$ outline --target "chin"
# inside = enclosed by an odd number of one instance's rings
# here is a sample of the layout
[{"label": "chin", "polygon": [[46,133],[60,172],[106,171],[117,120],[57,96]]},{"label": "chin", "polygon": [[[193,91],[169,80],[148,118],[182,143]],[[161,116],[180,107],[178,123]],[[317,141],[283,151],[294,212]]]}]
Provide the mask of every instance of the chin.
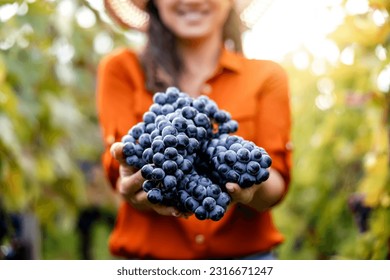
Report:
[{"label": "chin", "polygon": [[184,31],[186,32],[178,32],[177,35],[178,38],[186,40],[198,40],[203,38],[207,38],[209,34],[210,33],[198,30],[188,30],[188,29]]}]

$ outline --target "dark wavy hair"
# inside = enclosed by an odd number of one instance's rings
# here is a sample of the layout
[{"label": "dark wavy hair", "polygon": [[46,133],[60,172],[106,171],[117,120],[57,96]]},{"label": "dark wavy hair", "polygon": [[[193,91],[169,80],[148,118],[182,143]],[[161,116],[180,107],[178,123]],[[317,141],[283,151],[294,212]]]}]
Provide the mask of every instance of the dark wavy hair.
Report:
[{"label": "dark wavy hair", "polygon": [[[147,90],[153,93],[164,91],[167,87],[172,86],[178,87],[178,82],[180,73],[183,67],[181,59],[177,52],[176,39],[174,35],[162,22],[157,8],[153,0],[149,0],[145,8],[149,14],[149,26],[147,32],[147,36],[148,40],[144,50],[140,57],[141,63],[144,70]],[[242,52],[241,33],[241,22],[238,13],[232,8],[224,26],[223,39],[227,47],[237,52]]]}]

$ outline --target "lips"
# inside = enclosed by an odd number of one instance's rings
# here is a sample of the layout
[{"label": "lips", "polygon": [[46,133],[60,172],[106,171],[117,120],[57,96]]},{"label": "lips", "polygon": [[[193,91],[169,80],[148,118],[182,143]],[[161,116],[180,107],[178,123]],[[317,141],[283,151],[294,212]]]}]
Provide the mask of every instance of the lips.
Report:
[{"label": "lips", "polygon": [[189,22],[195,22],[199,21],[203,19],[210,14],[209,13],[209,12],[205,10],[179,10],[178,13],[179,17]]}]

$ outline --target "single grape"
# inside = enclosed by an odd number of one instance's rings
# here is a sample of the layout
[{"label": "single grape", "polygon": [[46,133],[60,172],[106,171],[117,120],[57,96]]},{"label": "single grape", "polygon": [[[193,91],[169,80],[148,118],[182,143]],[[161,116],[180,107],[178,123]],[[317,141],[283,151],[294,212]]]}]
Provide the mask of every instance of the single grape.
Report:
[{"label": "single grape", "polygon": [[242,146],[240,143],[233,143],[229,148],[229,149],[234,151],[236,152],[243,147]]},{"label": "single grape", "polygon": [[167,98],[167,103],[172,104],[179,98],[179,92],[180,92],[177,88],[171,87],[173,88],[169,88],[166,90]]},{"label": "single grape", "polygon": [[198,201],[194,198],[190,196],[185,200],[185,207],[188,211],[192,212],[196,212],[195,211],[199,206],[200,205]]},{"label": "single grape", "polygon": [[182,164],[179,166],[182,171],[186,174],[187,174],[193,171],[194,168],[192,162],[186,158],[184,158]]},{"label": "single grape", "polygon": [[191,125],[191,124],[187,126],[186,133],[188,137],[195,138],[197,137],[198,133],[197,127],[195,125]]},{"label": "single grape", "polygon": [[164,154],[160,153],[155,153],[153,156],[153,163],[154,163],[156,167],[162,167],[163,164],[165,160],[165,158]]},{"label": "single grape", "polygon": [[233,170],[237,172],[238,174],[242,174],[246,173],[246,164],[239,161],[237,161],[233,166]]},{"label": "single grape", "polygon": [[216,112],[215,111],[213,118],[214,118],[216,122],[221,123],[223,123],[227,121],[228,119],[228,113],[227,115],[226,111],[220,110]]},{"label": "single grape", "polygon": [[208,136],[207,130],[203,127],[197,127],[197,134],[196,139],[197,137],[198,141],[202,141],[207,139],[207,134]]},{"label": "single grape", "polygon": [[161,105],[156,103],[154,103],[150,106],[149,111],[153,112],[156,116],[161,115]]},{"label": "single grape", "polygon": [[226,207],[230,204],[231,200],[231,197],[225,192],[221,192],[217,199],[216,198],[216,203],[222,207],[226,209]]},{"label": "single grape", "polygon": [[167,119],[163,119],[165,120],[162,120],[158,122],[156,122],[157,127],[160,133],[161,132],[162,132],[163,129],[168,126],[171,126],[171,124]]},{"label": "single grape", "polygon": [[176,108],[183,108],[187,106],[190,106],[191,104],[191,100],[188,98],[183,97],[179,97],[176,101]]},{"label": "single grape", "polygon": [[200,145],[199,141],[195,138],[189,138],[189,142],[186,148],[187,148],[187,152],[192,154],[193,153],[197,151]]},{"label": "single grape", "polygon": [[123,151],[122,149],[123,154],[125,157],[129,157],[135,155],[135,146],[134,144],[130,142],[126,142],[123,147]]},{"label": "single grape", "polygon": [[121,140],[124,143],[131,143],[135,144],[136,143],[136,139],[132,136],[128,134],[124,136],[123,136]]},{"label": "single grape", "polygon": [[217,221],[221,220],[225,213],[225,209],[221,206],[220,205],[216,205],[209,213],[209,219],[214,220],[212,221]]},{"label": "single grape", "polygon": [[217,169],[218,173],[223,176],[227,176],[225,175],[232,169],[226,164],[220,164]]},{"label": "single grape", "polygon": [[243,147],[244,148],[240,148],[236,153],[237,153],[237,160],[241,162],[245,163],[249,162],[250,158],[250,151],[247,149]]},{"label": "single grape", "polygon": [[147,193],[148,192],[152,189],[157,187],[158,184],[156,182],[149,180],[145,180],[142,185],[143,190]]},{"label": "single grape", "polygon": [[189,144],[190,141],[188,136],[186,134],[182,133],[181,133],[177,135],[177,139],[178,143],[177,145],[178,149],[186,149],[186,148]]},{"label": "single grape", "polygon": [[133,155],[125,158],[127,159],[125,160],[128,165],[131,166],[136,166],[139,161],[139,158],[135,155]]},{"label": "single grape", "polygon": [[205,111],[206,113],[209,117],[213,117],[213,116],[218,110],[218,109],[217,105],[213,102],[208,102],[205,107]]},{"label": "single grape", "polygon": [[239,126],[237,121],[233,120],[229,120],[227,123],[227,125],[229,129],[229,133],[232,133],[237,131]]},{"label": "single grape", "polygon": [[194,118],[194,122],[196,126],[200,126],[206,128],[210,127],[210,120],[207,116],[206,114],[202,113],[198,113]]},{"label": "single grape", "polygon": [[165,178],[165,173],[162,168],[159,168],[157,167],[153,169],[152,174],[152,180],[159,181],[163,180],[164,176]]},{"label": "single grape", "polygon": [[162,167],[162,168],[166,174],[173,174],[178,170],[178,166],[176,162],[172,160],[167,160],[163,162]]},{"label": "single grape", "polygon": [[177,181],[175,176],[171,175],[166,175],[163,180],[163,184],[166,189],[171,189],[176,188],[177,184]]},{"label": "single grape", "polygon": [[144,149],[141,145],[137,144],[135,144],[135,154],[140,160],[142,157],[142,156]]},{"label": "single grape", "polygon": [[185,204],[185,200],[189,197],[191,196],[184,190],[179,190],[178,192],[178,196],[181,204],[182,203],[184,206]]},{"label": "single grape", "polygon": [[259,184],[265,181],[269,178],[269,174],[270,175],[268,170],[266,169],[260,169],[260,170],[256,176],[256,184]]},{"label": "single grape", "polygon": [[163,201],[163,197],[160,189],[156,188],[154,188],[147,192],[147,198],[150,202],[154,204],[161,203]]},{"label": "single grape", "polygon": [[152,149],[153,148],[148,148],[144,150],[142,155],[142,159],[147,163],[153,163],[153,159],[154,153]]},{"label": "single grape", "polygon": [[197,185],[198,184],[194,181],[190,181],[185,185],[185,189],[188,193],[192,193],[193,190]]},{"label": "single grape", "polygon": [[150,134],[151,141],[154,142],[152,141],[156,140],[157,137],[160,136],[160,132],[159,130],[155,128]]},{"label": "single grape", "polygon": [[152,165],[148,164],[144,165],[141,169],[141,174],[143,178],[147,180],[151,180],[152,179],[152,175],[154,168]]},{"label": "single grape", "polygon": [[247,173],[245,173],[240,175],[240,178],[238,183],[241,188],[248,188],[254,185],[257,178]]},{"label": "single grape", "polygon": [[166,103],[167,97],[165,93],[159,92],[154,94],[153,99],[154,103],[161,105],[164,105]]},{"label": "single grape", "polygon": [[185,176],[184,172],[180,169],[177,169],[174,174],[174,175],[177,179],[179,181],[183,180],[184,176]]},{"label": "single grape", "polygon": [[240,176],[241,175],[234,170],[229,170],[231,171],[228,171],[226,175],[226,179],[228,182],[237,183],[238,183]]},{"label": "single grape", "polygon": [[235,151],[231,150],[227,150],[224,154],[224,162],[230,166],[232,166],[236,163],[237,159],[237,153]]},{"label": "single grape", "polygon": [[212,184],[212,182],[209,178],[202,176],[198,179],[198,184],[200,185],[207,186]]},{"label": "single grape", "polygon": [[259,162],[262,157],[262,153],[260,149],[256,148],[254,148],[250,153],[250,157],[252,161],[256,161]]},{"label": "single grape", "polygon": [[148,124],[147,124],[145,128],[145,132],[148,134],[151,134],[156,128],[156,127],[155,123],[150,123]]},{"label": "single grape", "polygon": [[208,218],[208,213],[206,209],[201,205],[199,206],[198,206],[194,212],[195,215],[197,219],[202,220],[204,220]]},{"label": "single grape", "polygon": [[261,167],[259,163],[255,161],[251,161],[247,163],[247,172],[251,175],[252,175],[256,176],[259,171],[260,171]]},{"label": "single grape", "polygon": [[204,207],[207,212],[208,210],[208,212],[213,210],[217,204],[215,199],[212,197],[205,197],[202,202],[202,206]]},{"label": "single grape", "polygon": [[166,137],[164,136],[171,135],[177,135],[178,131],[177,130],[174,126],[170,125],[168,125],[164,127],[161,133],[161,135],[164,139]]},{"label": "single grape", "polygon": [[205,108],[205,104],[206,105],[204,101],[198,98],[198,99],[193,100],[192,105],[192,106],[200,112],[203,112]]},{"label": "single grape", "polygon": [[176,146],[178,142],[178,138],[177,140],[176,136],[168,134],[164,137],[163,138],[163,142],[165,147],[176,147]]},{"label": "single grape", "polygon": [[164,155],[166,159],[176,160],[175,159],[177,158],[178,154],[178,152],[176,148],[172,147],[167,147],[164,152]]},{"label": "single grape", "polygon": [[149,124],[154,123],[156,116],[156,114],[155,113],[151,111],[148,111],[143,114],[143,120],[145,124]]},{"label": "single grape", "polygon": [[263,154],[261,160],[260,159],[260,164],[262,168],[267,168],[271,166],[272,162],[272,161],[271,157],[267,154]]},{"label": "single grape", "polygon": [[212,184],[206,187],[207,192],[207,196],[210,197],[214,198],[214,199],[218,198],[221,192],[221,188],[216,184]]},{"label": "single grape", "polygon": [[154,139],[152,143],[151,142],[151,147],[154,153],[163,153],[165,149],[165,146],[163,140],[160,140]]},{"label": "single grape", "polygon": [[176,117],[175,117],[172,122],[173,127],[175,127],[178,132],[182,132],[186,131],[186,130],[188,126],[187,120],[183,117],[180,116]]},{"label": "single grape", "polygon": [[207,191],[206,187],[201,185],[198,185],[193,189],[192,194],[192,195],[196,200],[201,201],[207,196]]},{"label": "single grape", "polygon": [[161,113],[164,115],[168,115],[169,113],[173,113],[175,111],[174,107],[170,104],[164,104],[161,108]]}]

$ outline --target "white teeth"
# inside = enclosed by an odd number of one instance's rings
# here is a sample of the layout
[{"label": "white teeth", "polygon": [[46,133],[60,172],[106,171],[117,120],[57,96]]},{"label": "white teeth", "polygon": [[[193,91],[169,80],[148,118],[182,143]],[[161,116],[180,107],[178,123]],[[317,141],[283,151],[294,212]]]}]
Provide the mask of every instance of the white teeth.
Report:
[{"label": "white teeth", "polygon": [[201,18],[203,15],[201,13],[197,12],[188,12],[190,13],[186,13],[184,16],[188,19],[191,20],[195,20]]},{"label": "white teeth", "polygon": [[188,11],[180,14],[181,16],[187,20],[192,21],[198,20],[202,18],[205,14],[203,12],[199,11]]}]

